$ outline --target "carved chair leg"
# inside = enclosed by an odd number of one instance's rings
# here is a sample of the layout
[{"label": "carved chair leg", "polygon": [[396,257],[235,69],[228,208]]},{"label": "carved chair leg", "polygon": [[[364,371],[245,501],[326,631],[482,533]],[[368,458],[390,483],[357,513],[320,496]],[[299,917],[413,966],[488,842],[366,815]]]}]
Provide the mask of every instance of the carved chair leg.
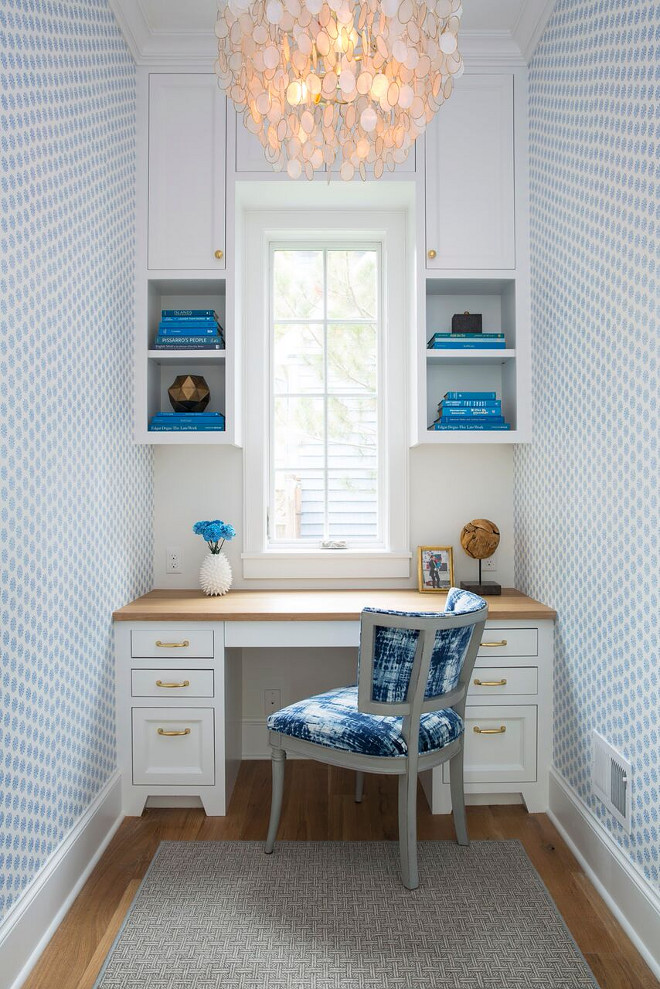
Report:
[{"label": "carved chair leg", "polygon": [[453,818],[457,841],[459,845],[469,845],[469,839],[467,829],[464,790],[464,751],[462,745],[460,750],[450,761],[449,767],[450,771],[450,788]]},{"label": "carved chair leg", "polygon": [[362,803],[364,784],[364,773],[360,771],[356,772],[355,795],[355,803]]},{"label": "carved chair leg", "polygon": [[286,753],[282,748],[272,748],[271,756],[272,766],[272,790],[270,819],[264,852],[268,854],[273,852],[276,837],[280,818],[283,796]]},{"label": "carved chair leg", "polygon": [[399,837],[402,882],[407,889],[416,889],[419,883],[417,861],[417,777],[407,774],[399,777],[398,803]]}]

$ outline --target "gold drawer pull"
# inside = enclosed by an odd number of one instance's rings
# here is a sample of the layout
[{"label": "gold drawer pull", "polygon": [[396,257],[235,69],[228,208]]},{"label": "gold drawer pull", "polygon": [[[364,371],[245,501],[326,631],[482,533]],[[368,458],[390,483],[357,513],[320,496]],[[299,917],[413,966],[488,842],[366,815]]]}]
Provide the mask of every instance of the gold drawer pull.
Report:
[{"label": "gold drawer pull", "polygon": [[167,688],[182,688],[190,686],[190,680],[185,680],[181,682],[164,682],[160,679],[156,681],[156,687]]},{"label": "gold drawer pull", "polygon": [[473,681],[476,686],[492,687],[503,686],[507,684],[507,678],[503,678],[497,681],[483,681],[479,679],[476,679]]},{"label": "gold drawer pull", "polygon": [[430,249],[427,253],[428,253],[428,258],[432,260],[436,258],[437,254],[437,253],[434,249]]},{"label": "gold drawer pull", "polygon": [[480,647],[503,647],[508,644],[508,640],[502,639],[504,640],[489,642],[481,642]]},{"label": "gold drawer pull", "polygon": [[178,736],[185,736],[191,734],[191,728],[188,727],[182,730],[167,730],[163,728],[158,728],[157,733],[161,736],[171,737]]},{"label": "gold drawer pull", "polygon": [[156,640],[155,645],[161,648],[184,648],[189,646],[190,644],[189,640],[185,639],[181,642],[161,642],[160,640]]},{"label": "gold drawer pull", "polygon": [[502,734],[506,732],[506,726],[503,725],[498,728],[484,729],[478,726],[474,726],[473,730],[475,733],[487,735]]},{"label": "gold drawer pull", "polygon": [[219,249],[214,252],[214,256],[217,260],[221,260],[222,259],[224,255],[222,250]]}]

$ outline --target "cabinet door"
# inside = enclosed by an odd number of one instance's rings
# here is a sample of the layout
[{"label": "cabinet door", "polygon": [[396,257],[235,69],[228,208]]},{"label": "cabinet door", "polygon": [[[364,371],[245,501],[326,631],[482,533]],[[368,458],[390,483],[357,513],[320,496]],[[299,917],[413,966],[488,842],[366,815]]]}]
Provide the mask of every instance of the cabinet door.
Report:
[{"label": "cabinet door", "polygon": [[[534,782],[537,778],[537,705],[483,706],[467,704],[465,715],[465,734],[464,779],[466,783],[497,783]],[[449,782],[449,763],[443,763],[443,782]]]},{"label": "cabinet door", "polygon": [[[151,74],[150,79],[149,110],[149,230],[148,263],[150,269],[198,269],[221,270],[225,268],[225,187],[226,99],[219,91],[215,76],[199,74]],[[214,253],[222,251],[221,259]]]},{"label": "cabinet door", "polygon": [[[459,79],[452,97],[440,109],[428,127],[426,140],[426,268],[455,269],[515,268],[514,229],[513,83],[512,75],[492,75],[466,75]],[[428,252],[436,252],[432,259]]]},{"label": "cabinet door", "polygon": [[153,784],[158,785],[213,785],[215,780],[214,743],[214,712],[211,708],[134,708],[132,712],[133,766],[133,785]]}]

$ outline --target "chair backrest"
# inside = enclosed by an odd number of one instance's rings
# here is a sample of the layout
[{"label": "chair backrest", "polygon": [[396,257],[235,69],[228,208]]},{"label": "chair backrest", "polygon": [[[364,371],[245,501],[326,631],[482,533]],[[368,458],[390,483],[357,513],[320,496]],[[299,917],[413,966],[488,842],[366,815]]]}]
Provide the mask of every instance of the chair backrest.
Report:
[{"label": "chair backrest", "polygon": [[473,593],[451,587],[444,612],[399,612],[365,608],[361,616],[360,657],[358,680],[358,709],[366,713],[404,717],[404,735],[409,736],[411,718],[418,723],[420,714],[451,706],[463,717],[465,704],[465,696],[488,614],[487,602]]}]

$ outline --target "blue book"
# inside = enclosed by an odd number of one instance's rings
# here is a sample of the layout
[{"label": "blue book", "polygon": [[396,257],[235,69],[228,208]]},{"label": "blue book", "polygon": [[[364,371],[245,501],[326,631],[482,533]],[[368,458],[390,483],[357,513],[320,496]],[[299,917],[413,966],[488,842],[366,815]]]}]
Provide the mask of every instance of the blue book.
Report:
[{"label": "blue book", "polygon": [[177,421],[190,418],[194,421],[202,421],[206,419],[211,420],[224,420],[224,414],[220,412],[187,412],[163,411],[155,414],[153,419],[173,420]]},{"label": "blue book", "polygon": [[429,349],[439,350],[450,349],[506,349],[506,344],[504,340],[489,341],[465,340],[456,339],[444,341],[436,341]]},{"label": "blue book", "polygon": [[153,346],[157,349],[192,349],[197,348],[220,349],[224,349],[224,340],[221,335],[213,336],[164,336],[158,335]]},{"label": "blue book", "polygon": [[177,309],[165,309],[161,311],[161,316],[165,319],[186,317],[189,318],[195,318],[212,317],[217,319],[217,314],[214,310],[204,309]]},{"label": "blue book", "polygon": [[174,326],[164,325],[161,323],[158,328],[158,334],[161,336],[194,336],[198,337],[211,336],[220,336],[220,328],[215,324],[204,327],[191,324],[187,324],[179,326]]},{"label": "blue book", "polygon": [[150,424],[170,427],[186,425],[195,426],[209,426],[220,427],[224,426],[225,420],[224,414],[219,412],[202,412],[198,413],[190,412],[160,412],[155,414],[150,420]]},{"label": "blue book", "polygon": [[450,391],[444,394],[444,399],[466,401],[478,400],[489,401],[496,400],[496,392],[492,391],[478,392],[480,391]]},{"label": "blue book", "polygon": [[225,348],[223,344],[219,343],[199,344],[188,344],[175,346],[158,343],[153,346],[152,350],[173,352],[182,351],[217,352],[223,352]]},{"label": "blue book", "polygon": [[195,325],[202,327],[211,326],[219,326],[218,320],[214,317],[161,317],[160,324],[168,326]]},{"label": "blue book", "polygon": [[467,417],[463,418],[449,419],[442,417],[435,421],[440,425],[452,428],[457,425],[463,425],[467,426],[482,425],[491,426],[500,425],[504,424],[506,420],[501,415],[496,417],[480,418]]},{"label": "blue book", "polygon": [[149,431],[167,432],[170,431],[196,431],[200,432],[221,431],[225,430],[224,423],[212,424],[191,424],[183,423],[169,424],[151,423],[148,428]]},{"label": "blue book", "polygon": [[200,329],[210,329],[220,331],[222,328],[218,321],[214,319],[199,319],[187,318],[173,319],[161,319],[159,325],[169,329],[172,328],[178,329],[190,326]]},{"label": "blue book", "polygon": [[463,418],[467,417],[480,418],[491,418],[495,416],[501,416],[501,406],[488,407],[446,408],[443,405],[441,412],[443,418]]},{"label": "blue book", "polygon": [[441,341],[463,339],[490,340],[504,339],[504,333],[462,333],[458,334],[452,333],[436,332],[430,339],[427,344],[427,348],[432,348],[435,341]]},{"label": "blue book", "polygon": [[199,342],[203,341],[208,342],[208,340],[217,342],[224,340],[224,333],[219,329],[217,332],[210,334],[186,331],[180,334],[164,333],[161,330],[157,335],[156,342],[167,344],[178,344],[182,341]]},{"label": "blue book", "polygon": [[463,408],[467,409],[478,408],[501,408],[501,400],[449,400],[443,399],[439,404],[439,409],[450,408]]},{"label": "blue book", "polygon": [[506,423],[476,422],[478,423],[470,424],[460,422],[447,424],[437,422],[428,427],[431,430],[441,431],[462,430],[474,430],[478,431],[499,430],[510,430],[510,425]]}]

